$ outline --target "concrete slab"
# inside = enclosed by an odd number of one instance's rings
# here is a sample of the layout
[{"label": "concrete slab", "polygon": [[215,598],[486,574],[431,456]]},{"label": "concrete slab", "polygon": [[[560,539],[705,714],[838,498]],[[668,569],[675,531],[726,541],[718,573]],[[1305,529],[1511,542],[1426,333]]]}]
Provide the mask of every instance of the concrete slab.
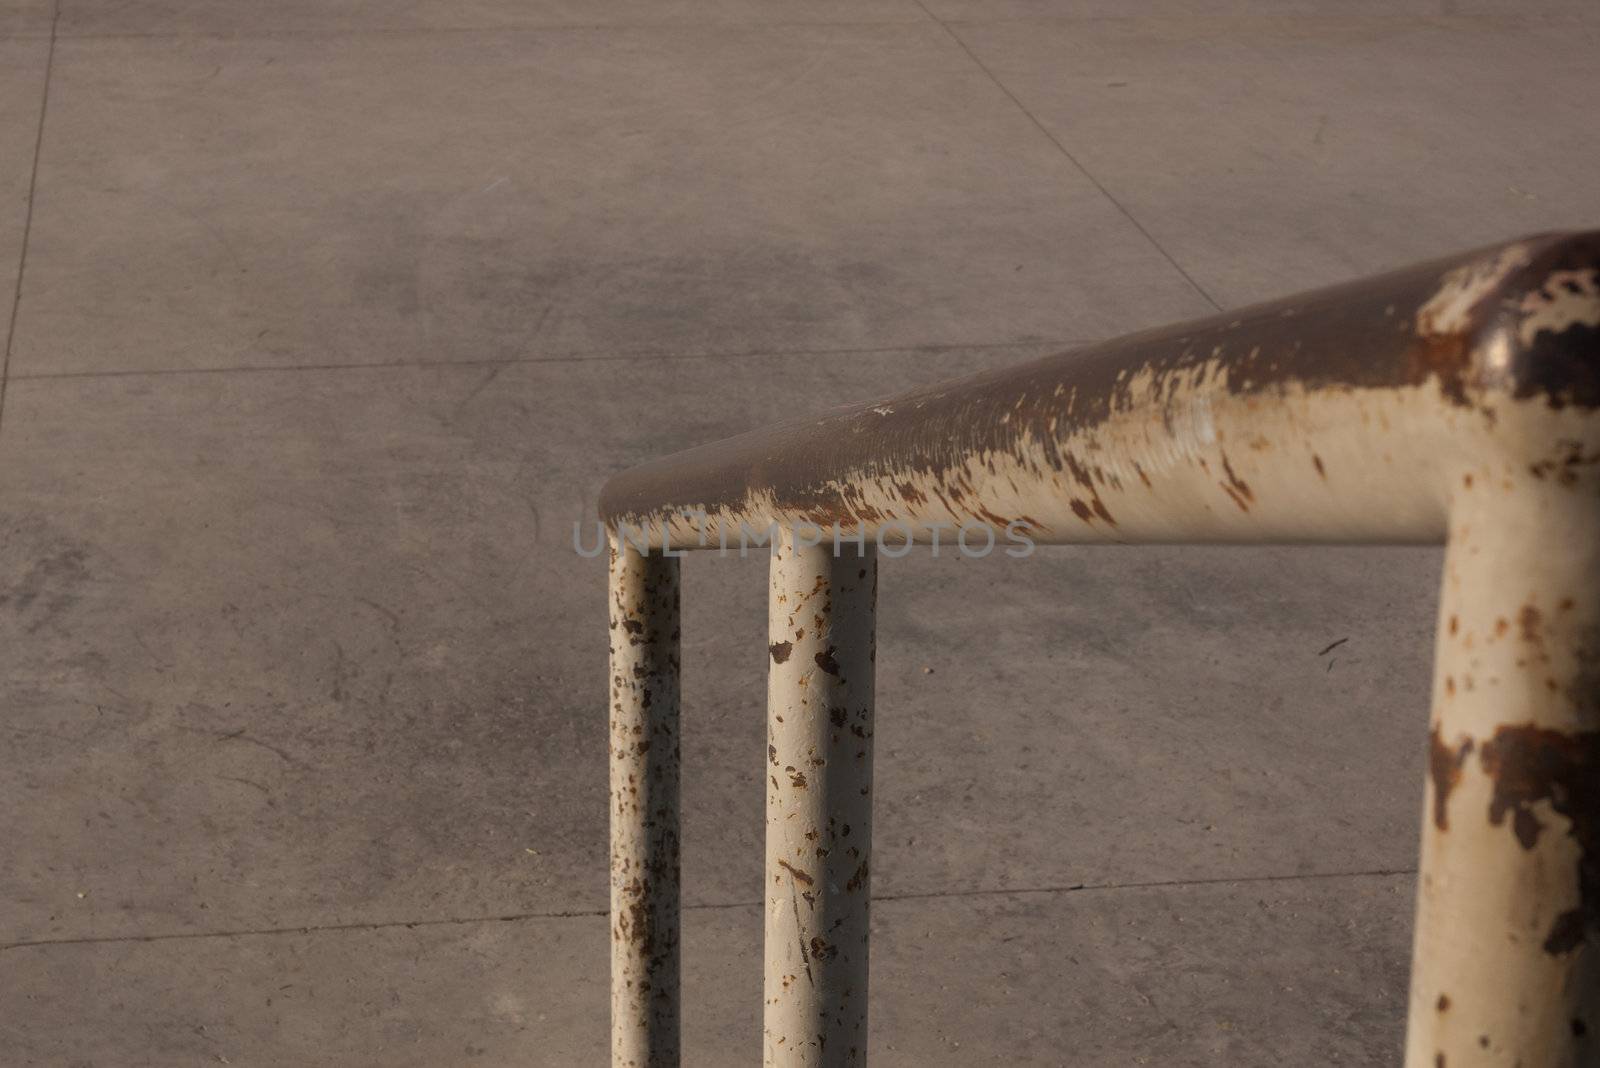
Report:
[{"label": "concrete slab", "polygon": [[347,0],[336,5],[314,0],[288,0],[268,6],[235,0],[62,0],[61,32],[66,35],[132,34],[307,34],[384,31],[582,26],[745,23],[898,22],[924,21],[927,16],[914,0],[609,0],[598,4],[588,0]]},{"label": "concrete slab", "polygon": [[0,37],[17,36],[32,37],[49,36],[54,15],[54,0],[0,0]]},{"label": "concrete slab", "polygon": [[[810,408],[874,396],[1027,353],[951,352],[53,378],[12,382],[0,448],[1,707],[0,832],[11,858],[0,870],[1,942],[492,916],[605,907],[603,562],[574,555],[573,528],[612,469]],[[1409,868],[1421,793],[1436,553],[1416,550],[1116,550],[1040,551],[1028,560],[914,556],[888,563],[882,575],[877,890],[889,895]],[[690,900],[708,905],[759,899],[763,744],[765,560],[695,556],[687,564],[685,872]]]},{"label": "concrete slab", "polygon": [[1402,18],[1490,15],[1545,16],[1595,13],[1591,0],[1540,0],[1532,5],[1524,0],[922,0],[927,10],[940,19],[963,21],[1060,18],[1135,19],[1154,17],[1195,17],[1215,20],[1258,16],[1285,17],[1314,16],[1396,16]]},{"label": "concrete slab", "polygon": [[[1124,1065],[1371,1065],[1398,1060],[1406,980],[1411,879],[1387,877],[875,902],[871,1063],[893,1068],[951,1064]],[[58,945],[0,950],[0,1010],[8,1021],[7,1046],[17,1065],[115,1065],[126,1068],[275,1064],[348,1068],[459,1065],[511,1068],[602,1064],[606,1056],[605,921],[599,916],[133,943]],[[759,1048],[760,912],[756,906],[690,912],[685,924],[685,1063],[716,1068],[749,1065]]]},{"label": "concrete slab", "polygon": [[0,355],[10,326],[27,216],[30,183],[37,139],[41,98],[49,50],[49,40],[5,38],[6,16],[4,7],[0,7]]},{"label": "concrete slab", "polygon": [[561,353],[790,351],[1093,338],[1204,312],[1207,304],[935,24],[901,26],[639,29],[518,34],[383,35],[333,39],[70,40],[59,43],[29,272],[13,365],[14,374],[554,356]]},{"label": "concrete slab", "polygon": [[1600,143],[1576,134],[1592,122],[1587,108],[1600,29],[1600,8],[1585,17],[1200,19],[997,22],[954,27],[981,60],[1219,302],[1234,307],[1315,283],[1329,283],[1441,252],[1546,229],[1596,226],[1592,176],[1600,165]]}]

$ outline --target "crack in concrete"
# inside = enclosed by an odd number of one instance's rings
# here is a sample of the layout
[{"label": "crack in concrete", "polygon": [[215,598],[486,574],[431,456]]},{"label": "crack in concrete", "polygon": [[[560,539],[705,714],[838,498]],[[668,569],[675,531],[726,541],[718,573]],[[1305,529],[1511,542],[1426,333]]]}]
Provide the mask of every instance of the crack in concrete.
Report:
[{"label": "crack in concrete", "polygon": [[[0,944],[0,953],[18,949],[79,945],[146,943],[168,941],[271,936],[503,923],[553,919],[606,918],[610,911],[589,909],[402,921],[309,925],[231,930],[25,940]],[[1016,895],[1050,895],[1067,893],[1288,882],[1307,882],[1354,878],[1378,878],[1416,875],[1414,868],[1284,875],[1241,876],[1135,882],[1011,888],[983,888],[873,895],[872,902],[887,902]],[[762,907],[761,901],[685,904],[681,911],[714,911]]]},{"label": "crack in concrete", "polygon": [[56,0],[53,10],[42,85],[37,128],[26,199],[16,279],[6,331],[3,353],[0,357],[0,421],[3,416],[11,363],[33,222],[34,206],[57,39],[61,0]]}]

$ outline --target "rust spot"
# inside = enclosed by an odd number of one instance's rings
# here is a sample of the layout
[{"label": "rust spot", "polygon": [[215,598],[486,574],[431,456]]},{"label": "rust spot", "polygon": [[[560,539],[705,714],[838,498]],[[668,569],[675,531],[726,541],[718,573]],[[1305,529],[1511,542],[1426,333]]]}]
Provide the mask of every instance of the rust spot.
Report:
[{"label": "rust spot", "polygon": [[1541,616],[1538,610],[1531,605],[1526,605],[1521,609],[1518,618],[1522,640],[1538,646],[1542,642],[1541,625]]},{"label": "rust spot", "polygon": [[1505,618],[1501,617],[1496,619],[1495,628],[1495,637],[1503,637],[1509,630],[1509,623]]},{"label": "rust spot", "polygon": [[814,885],[814,880],[812,876],[794,867],[784,860],[778,859],[777,864],[789,872],[795,881],[807,886]]},{"label": "rust spot", "polygon": [[1442,1013],[1447,1011],[1451,1005],[1451,1001],[1447,994],[1440,994],[1436,1004],[1437,1011]]},{"label": "rust spot", "polygon": [[1589,731],[1572,734],[1528,725],[1500,727],[1482,747],[1480,757],[1484,770],[1494,782],[1488,820],[1498,827],[1510,812],[1517,841],[1526,849],[1534,848],[1544,828],[1532,807],[1542,800],[1568,821],[1567,834],[1578,843],[1580,854],[1577,871],[1579,906],[1557,917],[1544,943],[1545,952],[1555,955],[1567,953],[1587,941],[1589,929],[1600,922],[1600,732]]},{"label": "rust spot", "polygon": [[1459,630],[1459,618],[1455,615],[1451,615],[1448,622],[1448,628],[1451,635],[1457,634]]},{"label": "rust spot", "polygon": [[1086,522],[1091,522],[1093,517],[1093,511],[1084,501],[1074,498],[1071,502],[1070,506],[1073,512],[1081,519]]},{"label": "rust spot", "polygon": [[644,625],[640,621],[633,619],[623,619],[621,622],[622,627],[631,634],[636,635],[642,633],[644,629]]},{"label": "rust spot", "polygon": [[1447,804],[1450,793],[1460,781],[1463,766],[1473,747],[1473,740],[1463,736],[1454,749],[1445,744],[1436,726],[1430,734],[1430,772],[1434,789],[1433,804],[1435,825],[1441,831],[1448,830]]},{"label": "rust spot", "polygon": [[780,664],[786,663],[793,651],[793,643],[788,641],[769,644],[769,652],[774,662]]},{"label": "rust spot", "polygon": [[837,948],[819,936],[814,936],[810,941],[810,950],[811,958],[820,961],[826,961],[837,955]]},{"label": "rust spot", "polygon": [[1248,484],[1238,478],[1224,452],[1221,457],[1224,471],[1226,476],[1226,488],[1230,488],[1240,497],[1247,501],[1254,501],[1254,496]]},{"label": "rust spot", "polygon": [[1144,485],[1148,488],[1152,487],[1151,481],[1141,466],[1136,461],[1133,465],[1135,471]]},{"label": "rust spot", "polygon": [[1570,1022],[1571,1031],[1575,1038],[1584,1038],[1587,1034],[1587,1026],[1584,1021],[1578,1018],[1572,1018]]},{"label": "rust spot", "polygon": [[815,654],[814,660],[820,669],[829,674],[837,677],[840,673],[838,664],[833,655],[836,650],[835,646],[830,645],[825,651]]},{"label": "rust spot", "polygon": [[808,782],[804,773],[796,770],[789,771],[792,786],[801,789],[807,788]]},{"label": "rust spot", "polygon": [[847,892],[855,893],[865,886],[869,877],[869,866],[867,861],[863,860],[846,884]]},{"label": "rust spot", "polygon": [[1312,457],[1313,464],[1319,476],[1326,479],[1326,472],[1324,464],[1319,455],[1313,454]]},{"label": "rust spot", "polygon": [[1470,341],[1463,333],[1434,333],[1435,325],[1419,315],[1417,326],[1418,338],[1408,352],[1412,381],[1423,382],[1430,377],[1437,377],[1441,394],[1450,402],[1459,406],[1470,407],[1465,385],[1466,374],[1470,364]]},{"label": "rust spot", "polygon": [[1463,475],[1463,484],[1466,489],[1471,489],[1474,483],[1474,479],[1471,473]]}]

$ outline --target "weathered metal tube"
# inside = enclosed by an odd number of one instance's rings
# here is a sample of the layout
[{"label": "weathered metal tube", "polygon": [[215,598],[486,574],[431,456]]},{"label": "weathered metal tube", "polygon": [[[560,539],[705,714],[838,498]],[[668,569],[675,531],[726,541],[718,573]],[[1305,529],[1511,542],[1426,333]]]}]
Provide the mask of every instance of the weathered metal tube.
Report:
[{"label": "weathered metal tube", "polygon": [[1600,481],[1593,466],[1600,458],[1600,439],[1581,416],[1545,410],[1533,413],[1504,410],[1497,429],[1503,439],[1535,445],[1526,435],[1529,414],[1536,414],[1545,436],[1553,423],[1567,423],[1567,444],[1553,454],[1486,456],[1462,467],[1441,600],[1406,1068],[1577,1068],[1600,1063]]},{"label": "weathered metal tube", "polygon": [[613,542],[610,554],[610,892],[612,1061],[614,1068],[678,1068],[680,1054],[679,739],[679,560]]},{"label": "weathered metal tube", "polygon": [[1549,399],[1588,409],[1600,406],[1600,362],[1591,352],[1600,305],[1600,233],[1543,235],[1129,337],[748,433],[650,462],[613,477],[601,493],[600,515],[611,526],[686,550],[737,540],[743,527],[821,525],[926,541],[931,525],[1024,524],[1033,543],[1125,542],[1211,542],[1440,543],[1445,539],[1453,455],[1482,429],[1479,414],[1506,402]]},{"label": "weathered metal tube", "polygon": [[788,531],[776,548],[770,572],[765,905],[764,1057],[767,1068],[839,1068],[866,1064],[875,640],[876,554],[872,547],[807,545]]}]

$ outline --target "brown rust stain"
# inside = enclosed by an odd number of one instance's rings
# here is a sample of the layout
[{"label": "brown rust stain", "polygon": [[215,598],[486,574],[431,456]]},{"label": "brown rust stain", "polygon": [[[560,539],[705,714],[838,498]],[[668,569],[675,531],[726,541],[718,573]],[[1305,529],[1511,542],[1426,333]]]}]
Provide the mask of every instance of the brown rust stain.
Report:
[{"label": "brown rust stain", "polygon": [[1451,403],[1463,407],[1471,406],[1466,389],[1466,379],[1471,360],[1471,345],[1469,337],[1464,333],[1434,333],[1432,324],[1419,318],[1418,335],[1407,356],[1411,380],[1421,383],[1431,377],[1437,378],[1441,394]]},{"label": "brown rust stain", "polygon": [[801,870],[794,867],[785,860],[779,859],[776,864],[789,872],[795,881],[807,886],[814,885],[814,880],[811,875]]},{"label": "brown rust stain", "polygon": [[1459,783],[1464,765],[1473,748],[1474,742],[1464,735],[1453,748],[1445,743],[1436,725],[1430,735],[1430,753],[1429,768],[1434,790],[1433,797],[1433,816],[1436,827],[1442,831],[1448,830],[1447,805],[1450,793]]},{"label": "brown rust stain", "polygon": [[1437,1011],[1442,1013],[1447,1011],[1451,1006],[1451,1000],[1447,994],[1441,993],[1437,1000],[1436,1007]]},{"label": "brown rust stain", "polygon": [[769,644],[769,652],[774,662],[780,664],[787,662],[793,652],[793,643],[788,641]]},{"label": "brown rust stain", "polygon": [[1519,613],[1518,618],[1520,633],[1522,640],[1537,646],[1542,644],[1541,615],[1537,608],[1530,604],[1523,607]]},{"label": "brown rust stain", "polygon": [[1550,476],[1561,485],[1568,486],[1576,484],[1580,477],[1580,468],[1600,463],[1600,452],[1585,453],[1581,442],[1568,440],[1559,444],[1559,454],[1556,458],[1540,461],[1529,465],[1529,471],[1534,477],[1542,480]]},{"label": "brown rust stain", "polygon": [[818,667],[825,672],[836,677],[840,674],[839,666],[833,655],[838,647],[830,645],[826,650],[815,654],[814,659]]},{"label": "brown rust stain", "polygon": [[1600,731],[1569,733],[1528,725],[1502,725],[1480,749],[1481,765],[1494,784],[1488,819],[1492,825],[1501,826],[1509,813],[1516,838],[1524,849],[1533,850],[1546,826],[1533,809],[1541,801],[1567,820],[1567,835],[1576,841],[1580,852],[1577,869],[1579,905],[1557,917],[1543,944],[1547,954],[1565,954],[1587,941],[1590,930],[1600,923]]},{"label": "brown rust stain", "polygon": [[1250,486],[1235,473],[1225,453],[1220,455],[1226,478],[1225,488],[1230,489],[1245,501],[1253,502],[1255,498]]},{"label": "brown rust stain", "polygon": [[1313,454],[1312,459],[1313,464],[1319,476],[1326,479],[1326,470],[1323,462],[1319,455]]},{"label": "brown rust stain", "polygon": [[857,892],[866,885],[869,878],[869,861],[863,860],[847,882],[846,887],[847,892],[853,893]]}]

